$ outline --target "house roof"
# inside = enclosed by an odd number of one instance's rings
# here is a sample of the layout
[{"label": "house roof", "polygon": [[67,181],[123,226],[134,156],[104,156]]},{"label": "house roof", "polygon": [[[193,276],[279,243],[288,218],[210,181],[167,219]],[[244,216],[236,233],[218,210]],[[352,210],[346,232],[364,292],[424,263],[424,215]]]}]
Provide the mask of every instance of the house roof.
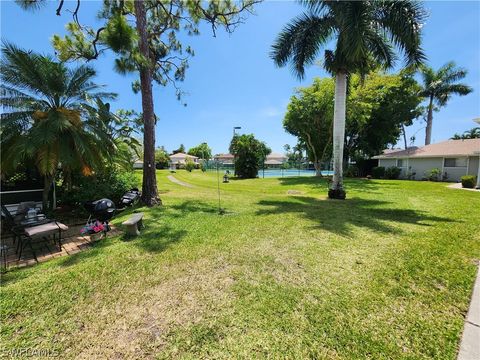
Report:
[{"label": "house roof", "polygon": [[448,156],[470,156],[480,154],[480,138],[477,139],[449,140],[434,144],[427,145],[422,147],[413,147],[403,150],[391,151],[384,151],[383,154],[373,157],[373,159],[405,158],[443,157]]},{"label": "house roof", "polygon": [[169,155],[170,159],[182,159],[187,158],[198,159],[198,157],[191,155],[183,153],[175,153],[177,154]]},{"label": "house roof", "polygon": [[213,157],[216,158],[225,158],[232,159],[235,157],[231,154],[217,154]]},{"label": "house roof", "polygon": [[269,165],[279,165],[284,164],[282,163],[284,162],[273,159],[268,159],[270,160],[266,160],[264,164]]},{"label": "house roof", "polygon": [[273,153],[273,152],[268,155],[267,154],[267,159],[275,159],[280,158],[284,159],[288,158],[284,155],[279,153]]}]

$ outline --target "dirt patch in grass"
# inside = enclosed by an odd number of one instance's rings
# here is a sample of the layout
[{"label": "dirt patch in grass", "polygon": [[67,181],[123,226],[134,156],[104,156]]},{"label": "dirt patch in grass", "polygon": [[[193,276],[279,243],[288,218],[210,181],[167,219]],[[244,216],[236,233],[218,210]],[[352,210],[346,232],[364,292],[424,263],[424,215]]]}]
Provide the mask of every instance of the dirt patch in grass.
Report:
[{"label": "dirt patch in grass", "polygon": [[[121,301],[111,305],[111,309],[103,309],[110,314],[105,314],[109,322],[100,332],[86,324],[82,332],[81,338],[78,357],[91,359],[100,357],[114,359],[136,358],[151,359],[155,358],[165,345],[168,335],[174,328],[190,326],[201,321],[207,313],[225,311],[234,294],[228,289],[234,282],[229,265],[219,259],[214,261],[202,260],[183,268],[178,277],[172,278],[162,282],[155,286],[127,297],[128,302]],[[99,323],[91,323],[92,327]]]}]

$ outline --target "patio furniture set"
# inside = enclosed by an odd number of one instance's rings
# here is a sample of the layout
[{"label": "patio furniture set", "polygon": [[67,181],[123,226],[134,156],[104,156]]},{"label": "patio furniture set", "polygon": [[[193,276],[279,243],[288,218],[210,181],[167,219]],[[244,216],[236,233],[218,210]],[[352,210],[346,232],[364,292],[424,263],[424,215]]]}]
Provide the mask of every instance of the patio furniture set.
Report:
[{"label": "patio furniture set", "polygon": [[[19,261],[25,249],[28,247],[31,251],[36,262],[38,262],[35,251],[32,244],[32,241],[53,239],[54,244],[58,246],[60,252],[61,248],[62,232],[68,231],[68,226],[53,219],[49,219],[44,215],[40,213],[34,202],[21,202],[18,207],[15,215],[12,215],[4,204],[1,205],[2,216],[6,230],[10,231],[13,236],[13,242]],[[1,250],[1,254],[3,259],[3,263],[6,264],[6,255],[7,249],[2,239]]]}]

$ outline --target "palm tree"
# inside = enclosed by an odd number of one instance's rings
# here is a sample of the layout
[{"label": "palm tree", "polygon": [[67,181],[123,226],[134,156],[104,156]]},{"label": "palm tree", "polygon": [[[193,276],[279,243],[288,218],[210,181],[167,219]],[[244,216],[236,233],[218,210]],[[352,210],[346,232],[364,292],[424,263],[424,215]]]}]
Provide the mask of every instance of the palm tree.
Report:
[{"label": "palm tree", "polygon": [[2,84],[0,88],[0,103],[3,109],[1,116],[1,163],[2,171],[14,171],[19,164],[28,161],[34,162],[40,174],[44,177],[43,206],[47,210],[49,190],[59,167],[68,172],[81,172],[85,175],[91,174],[94,168],[102,165],[106,157],[114,152],[115,146],[105,129],[105,125],[94,118],[88,116],[85,106],[89,100],[101,98],[110,98],[114,95],[98,91],[101,87],[92,82],[95,72],[91,67],[85,65],[71,69],[49,57],[21,49],[6,42],[2,48],[2,57],[0,68]]},{"label": "palm tree", "polygon": [[463,79],[467,74],[467,70],[461,68],[457,68],[455,62],[448,62],[437,71],[428,66],[421,66],[421,73],[423,80],[423,88],[420,94],[428,100],[427,115],[427,121],[425,141],[425,145],[429,145],[431,141],[433,118],[433,113],[435,105],[439,108],[446,105],[448,101],[453,94],[457,94],[463,96],[468,94],[474,90],[465,84],[457,83],[457,81]]},{"label": "palm tree", "polygon": [[473,139],[480,138],[480,127],[475,127],[471,129],[464,132],[462,135],[456,134],[451,138],[452,140],[469,139]]},{"label": "palm tree", "polygon": [[343,149],[344,145],[347,78],[350,73],[358,72],[365,75],[373,65],[379,65],[385,68],[391,68],[396,61],[395,48],[401,50],[405,55],[407,65],[419,65],[424,61],[425,57],[420,46],[420,32],[425,15],[421,3],[410,1],[350,1],[300,0],[310,11],[298,17],[285,27],[278,36],[272,48],[271,56],[277,66],[283,66],[291,61],[293,73],[301,80],[304,76],[304,67],[314,62],[320,49],[325,47],[334,40],[334,50],[325,50],[323,64],[326,70],[336,77],[334,116],[333,150],[334,162],[334,174],[328,197],[344,199],[346,194],[343,185]]}]

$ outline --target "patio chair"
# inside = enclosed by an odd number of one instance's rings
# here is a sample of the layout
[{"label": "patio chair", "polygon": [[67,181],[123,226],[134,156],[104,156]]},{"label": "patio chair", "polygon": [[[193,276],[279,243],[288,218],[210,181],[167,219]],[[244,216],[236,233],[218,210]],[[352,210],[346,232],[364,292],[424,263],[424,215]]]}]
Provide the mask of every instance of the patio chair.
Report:
[{"label": "patio chair", "polygon": [[45,239],[52,235],[55,244],[56,242],[56,236],[58,231],[58,242],[59,250],[61,250],[61,232],[68,230],[68,226],[51,219],[46,219],[40,222],[30,225],[23,225],[16,223],[14,218],[5,206],[2,203],[1,207],[7,225],[14,236],[14,244],[16,239],[18,239],[16,250],[18,254],[18,258],[20,261],[22,253],[27,245],[31,250],[34,258],[37,262],[38,261],[32,245],[32,240],[39,238]]}]

